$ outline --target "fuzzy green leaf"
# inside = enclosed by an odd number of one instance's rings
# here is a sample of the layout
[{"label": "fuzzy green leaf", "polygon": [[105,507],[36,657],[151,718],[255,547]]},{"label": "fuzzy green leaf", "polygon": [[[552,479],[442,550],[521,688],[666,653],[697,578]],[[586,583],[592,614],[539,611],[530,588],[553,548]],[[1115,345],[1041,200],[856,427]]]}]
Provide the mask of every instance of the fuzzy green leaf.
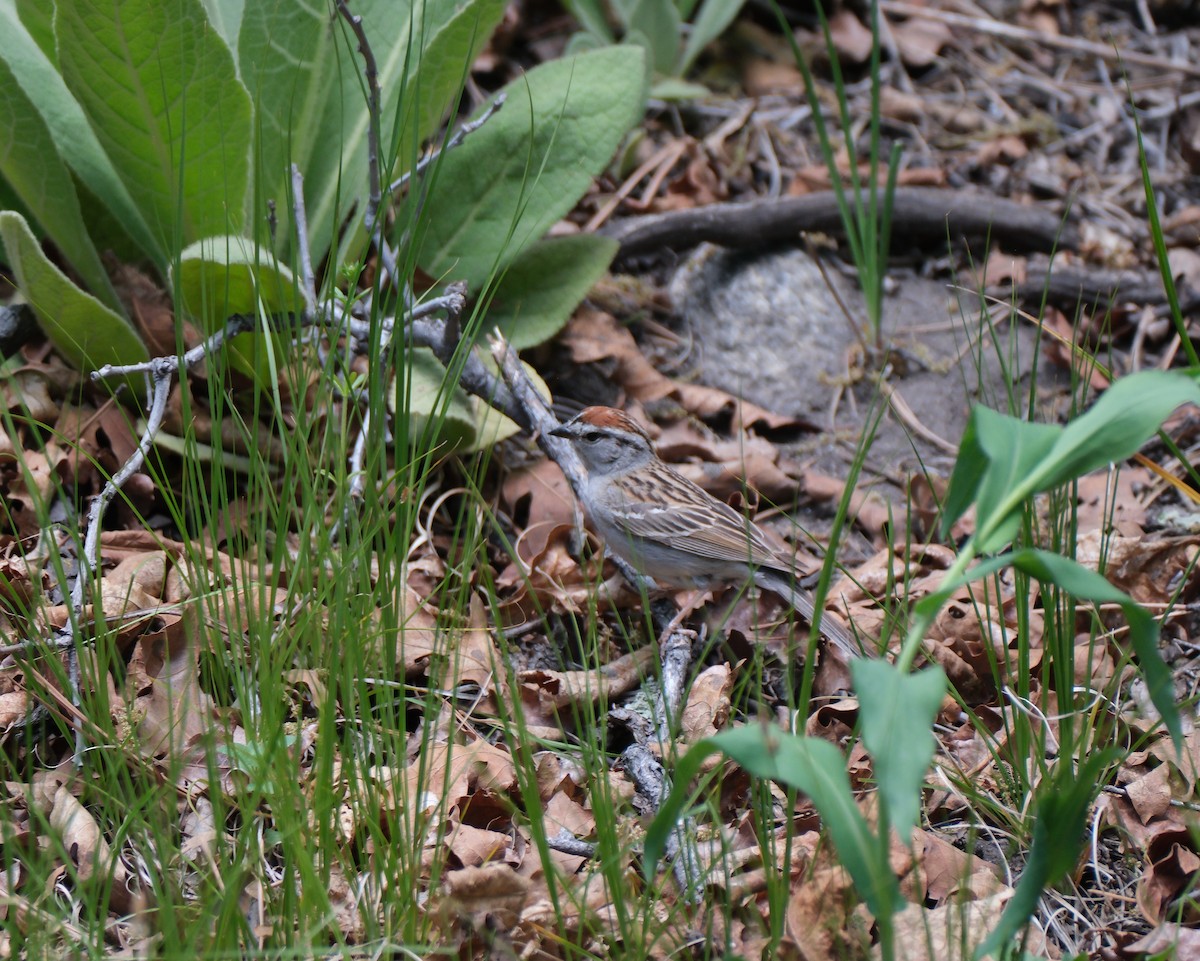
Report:
[{"label": "fuzzy green leaf", "polygon": [[237,77],[231,52],[208,21],[200,0],[177,0],[166,4],[153,0],[115,0],[103,5],[93,0],[58,7],[55,25],[63,77],[83,107],[101,143],[153,231],[168,247],[180,237],[184,242],[215,234],[240,231],[245,221],[252,127],[250,98]]},{"label": "fuzzy green leaf", "polygon": [[873,760],[875,772],[890,825],[906,844],[919,816],[922,786],[937,746],[931,728],[947,689],[947,678],[938,665],[909,675],[885,661],[857,659],[850,664],[855,689],[858,693],[864,740]]},{"label": "fuzzy green leaf", "polygon": [[85,226],[74,184],[54,145],[49,129],[4,62],[0,60],[0,171],[42,228],[98,298],[115,309],[119,302]]},{"label": "fuzzy green leaf", "polygon": [[[411,167],[423,142],[435,132],[468,73],[469,68],[504,13],[502,0],[432,0],[400,8],[391,0],[363,0],[353,5],[376,55],[381,93],[381,178],[387,179]],[[310,164],[304,171],[311,241],[315,255],[329,246],[335,225],[355,206],[360,217],[368,186],[368,115],[363,88],[362,62],[340,18],[332,26],[336,43],[323,53],[333,61],[320,73],[327,90],[327,102],[320,121]]]},{"label": "fuzzy green leaf", "polygon": [[692,27],[683,52],[674,71],[679,76],[683,76],[690,69],[701,52],[725,30],[737,15],[743,5],[743,0],[704,0]]},{"label": "fuzzy green leaf", "polygon": [[[5,39],[0,45],[0,57],[9,67],[25,94],[41,115],[63,160],[93,196],[106,206],[127,236],[133,239],[144,253],[162,263],[164,247],[150,230],[109,158],[100,144],[80,105],[67,87],[56,66],[30,34],[9,3],[0,1],[0,31]],[[103,246],[119,246],[97,235],[93,230],[92,237]]]},{"label": "fuzzy green leaf", "polygon": [[889,917],[900,903],[899,885],[887,861],[887,844],[874,837],[855,802],[842,755],[833,745],[818,739],[793,735],[774,728],[751,725],[727,730],[695,744],[678,763],[673,774],[673,786],[646,834],[644,857],[645,876],[653,877],[665,849],[667,837],[680,817],[690,794],[690,784],[707,756],[721,750],[755,777],[769,778],[802,791],[812,799],[830,833],[841,863],[845,866],[869,909],[878,917]]},{"label": "fuzzy green leaf", "polygon": [[427,227],[419,262],[429,274],[465,279],[476,290],[492,273],[500,270],[574,206],[589,184],[611,158],[625,133],[642,114],[644,52],[639,48],[620,45],[541,65],[506,88],[507,100],[502,110],[439,162],[422,218]]},{"label": "fuzzy green leaf", "polygon": [[562,329],[574,309],[597,281],[604,275],[619,245],[610,238],[584,234],[566,237],[545,239],[524,250],[510,265],[497,286],[488,308],[485,328],[490,331],[498,326],[514,348],[519,350],[547,341]]},{"label": "fuzzy green leaf", "polygon": [[[271,254],[244,237],[217,236],[201,239],[180,253],[178,268],[172,267],[171,278],[179,297],[178,307],[196,322],[206,334],[221,329],[231,315],[271,316],[298,313],[304,303],[293,274]],[[258,378],[261,385],[272,380],[271,352],[282,345],[282,338],[274,338],[270,345],[260,333],[238,338],[230,344],[231,355],[241,370]]]},{"label": "fuzzy green leaf", "polygon": [[[467,453],[489,448],[519,432],[521,427],[482,400],[448,383],[447,372],[433,352],[425,348],[414,348],[405,355],[404,377],[394,379],[388,397],[391,412],[407,419],[409,440],[423,449]],[[551,393],[541,378],[528,364],[523,364],[527,373],[548,400]]]},{"label": "fuzzy green leaf", "polygon": [[681,25],[678,12],[671,0],[637,0],[632,9],[627,27],[630,32],[638,31],[645,40],[654,72],[663,75],[671,75],[675,72],[676,62],[679,56]]},{"label": "fuzzy green leaf", "polygon": [[[286,247],[292,235],[290,188],[290,164],[295,162],[306,177],[306,197],[313,197],[318,186],[308,182],[312,152],[321,126],[311,119],[322,115],[331,94],[330,76],[337,76],[339,68],[335,58],[335,36],[330,26],[330,11],[323,5],[285,4],[272,0],[247,0],[241,19],[238,46],[240,76],[254,105],[257,134],[254,161],[259,186],[254,200],[263,207],[255,212],[263,215],[268,201],[274,201],[281,247]],[[338,154],[340,141],[329,142],[329,154]],[[324,255],[323,248],[312,251],[316,261]]]},{"label": "fuzzy green leaf", "polygon": [[42,327],[58,351],[79,370],[91,371],[108,364],[132,364],[148,359],[147,349],[136,331],[127,320],[75,285],[46,257],[24,218],[13,211],[0,211],[0,236],[19,288],[34,310]]}]

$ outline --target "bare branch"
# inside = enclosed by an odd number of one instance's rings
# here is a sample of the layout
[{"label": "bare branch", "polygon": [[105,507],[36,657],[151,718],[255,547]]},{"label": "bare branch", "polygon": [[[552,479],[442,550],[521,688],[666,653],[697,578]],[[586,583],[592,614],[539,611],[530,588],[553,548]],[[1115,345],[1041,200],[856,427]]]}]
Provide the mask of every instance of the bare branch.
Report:
[{"label": "bare branch", "polygon": [[500,92],[479,118],[461,125],[449,140],[445,142],[441,148],[419,162],[412,170],[405,173],[389,186],[389,192],[393,194],[405,187],[409,181],[422,175],[440,155],[459,146],[469,135],[481,127],[502,108],[506,100],[507,94]]},{"label": "bare branch", "polygon": [[364,216],[364,227],[372,244],[378,252],[386,273],[395,281],[399,278],[395,256],[383,239],[380,212],[382,202],[380,161],[381,102],[377,62],[363,25],[362,17],[351,13],[345,0],[336,0],[337,10],[356,37],[358,50],[364,61],[364,75],[367,87],[368,129],[368,200]]}]

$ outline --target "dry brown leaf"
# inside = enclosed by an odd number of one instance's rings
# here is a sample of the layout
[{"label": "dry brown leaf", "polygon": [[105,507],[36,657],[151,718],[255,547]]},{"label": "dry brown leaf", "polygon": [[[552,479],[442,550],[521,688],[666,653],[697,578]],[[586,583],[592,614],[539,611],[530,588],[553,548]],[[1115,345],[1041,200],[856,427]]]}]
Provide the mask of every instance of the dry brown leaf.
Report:
[{"label": "dry brown leaf", "polygon": [[1149,496],[1154,488],[1154,479],[1147,468],[1125,465],[1115,476],[1106,471],[1096,472],[1077,479],[1076,523],[1078,531],[1086,533],[1115,527],[1117,531],[1129,536],[1142,536]]},{"label": "dry brown leaf", "polygon": [[[176,317],[168,294],[149,276],[131,265],[121,262],[112,269],[112,281],[118,294],[153,356],[172,356],[177,351],[176,329]],[[192,325],[181,318],[179,322],[183,324],[183,346],[187,350],[199,342],[200,338]]]},{"label": "dry brown leaf", "polygon": [[732,496],[742,494],[748,486],[770,500],[789,502],[794,499],[799,481],[780,465],[780,451],[763,438],[750,435],[724,440],[706,435],[689,422],[680,421],[662,430],[656,444],[660,456],[684,475],[718,499],[727,500]]},{"label": "dry brown leaf", "polygon": [[873,45],[873,37],[871,31],[848,6],[840,6],[828,19],[830,37],[842,60],[855,64],[864,64],[870,56]]},{"label": "dry brown leaf", "polygon": [[1011,894],[1011,890],[1001,881],[997,868],[977,856],[961,850],[931,831],[918,832],[921,837],[921,869],[924,881],[922,896],[938,904],[951,901],[957,904],[963,899],[978,900],[1002,893]]},{"label": "dry brown leaf", "polygon": [[153,756],[166,755],[179,758],[214,728],[213,700],[200,688],[197,639],[202,635],[201,613],[195,608],[187,608],[177,627],[153,642],[146,638],[137,645],[128,674],[129,699],[143,714],[138,729],[145,752]]},{"label": "dry brown leaf", "polygon": [[733,675],[728,664],[720,664],[705,669],[694,681],[688,691],[687,698],[680,720],[681,733],[685,743],[693,743],[714,734],[726,726],[731,710],[730,694],[733,684]]},{"label": "dry brown leaf", "polygon": [[[942,961],[953,958],[971,957],[973,951],[996,925],[1013,891],[1009,890],[979,900],[956,903],[930,909],[912,903],[894,916],[897,959],[904,961]],[[1031,956],[1041,956],[1046,950],[1045,938],[1040,936],[1033,927],[1027,949]]]},{"label": "dry brown leaf", "polygon": [[28,692],[23,690],[17,690],[8,693],[0,694],[0,734],[6,735],[14,725],[26,723],[33,706]]},{"label": "dry brown leaf", "polygon": [[487,918],[501,930],[508,930],[515,925],[521,912],[526,906],[532,883],[515,872],[510,865],[492,863],[447,873],[442,886],[441,896],[449,900],[448,907],[483,922]]},{"label": "dry brown leaf", "polygon": [[445,652],[448,643],[439,635],[435,610],[425,604],[412,588],[406,586],[400,597],[404,608],[400,613],[400,627],[395,640],[397,666],[409,677],[426,675],[430,669],[429,661],[434,655]]},{"label": "dry brown leaf", "polygon": [[512,856],[512,840],[507,833],[489,830],[454,821],[448,827],[444,843],[452,855],[464,867],[474,867],[495,862],[500,862],[516,866],[521,860]]},{"label": "dry brown leaf", "polygon": [[1145,850],[1146,867],[1137,887],[1137,902],[1144,916],[1153,924],[1158,925],[1170,920],[1183,921],[1193,926],[1200,921],[1200,915],[1191,898],[1184,898],[1185,893],[1194,890],[1200,871],[1200,860],[1193,832],[1186,825],[1163,822],[1151,836]]},{"label": "dry brown leaf", "polygon": [[545,751],[535,755],[539,798],[544,802],[561,793],[573,799],[581,799],[585,793],[583,786],[588,777],[578,762],[557,752]]},{"label": "dry brown leaf", "polygon": [[49,818],[50,828],[56,833],[69,858],[77,867],[79,880],[85,883],[94,878],[103,878],[110,886],[110,902],[117,911],[126,912],[132,905],[128,873],[122,861],[113,857],[112,851],[93,816],[85,809],[66,786],[57,788]]},{"label": "dry brown leaf", "polygon": [[1127,592],[1141,604],[1162,605],[1173,599],[1181,583],[1184,587],[1179,601],[1186,603],[1194,599],[1197,593],[1197,575],[1193,563],[1200,540],[1197,535],[1159,537],[1143,536],[1125,536],[1115,532],[1095,529],[1081,534],[1078,538],[1075,557],[1079,563],[1094,570],[1103,569],[1104,576],[1115,586]]},{"label": "dry brown leaf", "polygon": [[1160,925],[1143,937],[1125,946],[1122,953],[1130,957],[1156,956],[1175,959],[1175,961],[1197,961],[1200,957],[1200,929],[1170,922]]},{"label": "dry brown leaf", "polygon": [[856,914],[862,903],[854,889],[848,874],[841,867],[822,867],[813,872],[802,884],[795,885],[788,903],[786,931],[801,949],[805,958],[831,958],[864,956],[870,944],[869,921],[864,913]]},{"label": "dry brown leaf", "polygon": [[540,716],[549,716],[568,707],[594,703],[620,696],[643,683],[656,658],[656,652],[649,646],[628,653],[594,670],[560,671],[535,670],[522,672],[518,675],[523,702],[537,709]]},{"label": "dry brown leaf", "polygon": [[890,29],[902,60],[907,66],[920,69],[930,66],[937,60],[943,46],[951,41],[952,35],[948,26],[940,21],[922,18],[912,18],[905,21],[890,23]]},{"label": "dry brown leaf", "polygon": [[1148,824],[1153,820],[1168,813],[1172,796],[1170,769],[1166,764],[1161,764],[1140,777],[1125,785],[1127,797],[1143,824]]}]

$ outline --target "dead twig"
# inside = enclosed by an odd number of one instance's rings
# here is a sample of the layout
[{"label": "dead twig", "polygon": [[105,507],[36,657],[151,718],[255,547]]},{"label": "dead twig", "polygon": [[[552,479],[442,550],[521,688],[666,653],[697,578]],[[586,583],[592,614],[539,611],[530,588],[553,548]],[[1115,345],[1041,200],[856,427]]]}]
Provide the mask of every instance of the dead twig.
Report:
[{"label": "dead twig", "polygon": [[[732,204],[720,204],[625,219],[605,226],[600,232],[621,242],[618,259],[669,249],[679,250],[707,242],[735,248],[755,248],[796,241],[800,234],[811,230],[844,237],[845,230],[835,194],[831,191],[803,196]],[[893,246],[902,243],[913,245],[944,244],[948,239],[978,242],[989,239],[1005,245],[1006,249],[1047,251],[1078,246],[1078,233],[1059,212],[964,190],[912,187],[896,189],[893,199]]]},{"label": "dead twig", "polygon": [[472,133],[484,125],[504,106],[507,94],[501,92],[492,101],[484,112],[475,120],[462,124],[451,137],[441,148],[420,161],[412,170],[405,173],[389,185],[389,193],[394,194],[404,188],[413,179],[422,175],[429,166],[442,154],[457,147]]}]

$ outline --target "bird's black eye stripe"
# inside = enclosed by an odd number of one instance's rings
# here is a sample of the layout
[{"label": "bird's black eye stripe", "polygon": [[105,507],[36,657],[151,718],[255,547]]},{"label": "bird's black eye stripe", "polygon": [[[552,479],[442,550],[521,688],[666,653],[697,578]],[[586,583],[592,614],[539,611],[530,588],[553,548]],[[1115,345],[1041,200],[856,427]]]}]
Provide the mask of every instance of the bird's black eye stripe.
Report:
[{"label": "bird's black eye stripe", "polygon": [[592,443],[599,441],[602,437],[601,431],[589,431],[584,436],[585,440]]}]

